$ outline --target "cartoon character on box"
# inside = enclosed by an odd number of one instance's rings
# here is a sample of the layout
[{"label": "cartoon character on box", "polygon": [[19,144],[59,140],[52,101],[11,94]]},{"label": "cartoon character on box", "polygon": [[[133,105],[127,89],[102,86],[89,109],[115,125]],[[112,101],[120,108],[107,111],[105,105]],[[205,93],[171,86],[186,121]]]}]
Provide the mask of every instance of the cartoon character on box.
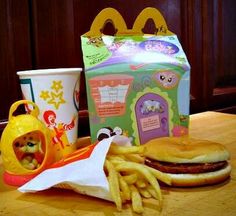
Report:
[{"label": "cartoon character on box", "polygon": [[98,130],[97,135],[97,140],[100,141],[107,138],[111,137],[115,135],[122,135],[123,133],[122,129],[121,128],[117,126],[117,128],[116,126],[113,130],[111,127],[105,127]]},{"label": "cartoon character on box", "polygon": [[[12,104],[9,113],[9,120],[7,125],[3,131],[1,139],[0,148],[1,149],[3,165],[5,170],[3,176],[4,182],[10,185],[18,186],[22,185],[31,179],[51,165],[55,160],[52,146],[51,141],[50,132],[48,128],[37,118],[39,114],[39,110],[36,104],[30,101],[25,100],[21,100]],[[20,105],[27,105],[33,108],[29,114],[22,114],[15,116],[13,115],[14,113]]]}]

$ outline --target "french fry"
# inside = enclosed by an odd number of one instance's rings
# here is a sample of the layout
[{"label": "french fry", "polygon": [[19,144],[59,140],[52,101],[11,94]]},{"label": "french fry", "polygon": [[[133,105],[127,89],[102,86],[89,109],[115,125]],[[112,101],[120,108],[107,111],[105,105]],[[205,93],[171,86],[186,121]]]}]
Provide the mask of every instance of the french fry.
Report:
[{"label": "french fry", "polygon": [[126,194],[125,196],[124,192],[120,191],[121,198],[122,202],[122,204],[127,202],[126,198]]},{"label": "french fry", "polygon": [[158,199],[158,196],[156,192],[152,186],[150,184],[147,188],[147,190],[151,195],[153,198]]},{"label": "french fry", "polygon": [[125,157],[122,155],[107,155],[107,157],[106,158],[113,163],[115,163],[117,161],[125,161]]},{"label": "french fry", "polygon": [[132,205],[133,210],[138,213],[142,213],[144,210],[143,208],[141,195],[140,195],[138,190],[137,189],[134,185],[131,185],[130,187],[131,191],[131,195]]},{"label": "french fry", "polygon": [[160,202],[160,206],[162,206],[162,196],[159,184],[158,182],[152,173],[141,164],[136,163],[132,162],[119,162],[121,163],[116,166],[115,167],[117,171],[130,171],[135,170],[144,176],[149,182],[155,190],[157,194],[159,202]]},{"label": "french fry", "polygon": [[125,158],[129,161],[140,163],[144,163],[144,157],[140,156],[142,155],[136,154],[127,154],[126,153]]},{"label": "french fry", "polygon": [[146,179],[140,178],[135,182],[135,185],[139,188],[145,188],[147,186],[147,182],[144,180]]},{"label": "french fry", "polygon": [[128,184],[130,185],[133,184],[137,181],[138,177],[137,173],[133,173],[128,175],[123,176],[123,178],[127,183]]},{"label": "french fry", "polygon": [[118,175],[120,188],[123,195],[123,200],[126,201],[130,200],[131,198],[130,193],[130,189],[127,183],[120,174]]},{"label": "french fry", "polygon": [[134,212],[138,213],[142,213],[144,210],[142,201],[142,197],[145,198],[152,198],[159,200],[160,207],[162,207],[162,196],[160,188],[158,181],[159,180],[171,186],[171,177],[168,175],[150,167],[146,166],[144,163],[144,158],[142,154],[144,150],[144,146],[119,146],[113,143],[110,147],[105,161],[104,168],[108,176],[109,187],[113,199],[116,205],[118,210],[122,210],[122,203],[126,203],[127,201],[131,201],[132,207]]},{"label": "french fry", "polygon": [[108,178],[110,191],[113,199],[115,203],[118,210],[121,211],[122,209],[122,202],[121,198],[119,185],[118,174],[115,169],[111,162],[109,160],[105,160],[105,168],[107,169],[108,173]]},{"label": "french fry", "polygon": [[144,146],[119,146],[115,144],[111,144],[110,148],[108,153],[113,154],[121,154],[123,155],[135,153],[133,154],[140,154],[144,152]]},{"label": "french fry", "polygon": [[148,166],[144,165],[149,171],[151,171],[152,174],[158,179],[168,185],[171,185],[171,177],[165,173],[159,171],[155,169]]},{"label": "french fry", "polygon": [[139,192],[140,193],[142,197],[147,198],[151,198],[152,196],[148,190],[147,191],[147,187],[145,188],[138,188]]}]

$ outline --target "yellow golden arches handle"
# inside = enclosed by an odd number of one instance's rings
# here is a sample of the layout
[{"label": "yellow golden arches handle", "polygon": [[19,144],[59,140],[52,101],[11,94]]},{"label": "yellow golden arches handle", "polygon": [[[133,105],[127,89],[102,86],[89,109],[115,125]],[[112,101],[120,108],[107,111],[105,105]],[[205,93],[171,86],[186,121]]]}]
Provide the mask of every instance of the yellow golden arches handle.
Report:
[{"label": "yellow golden arches handle", "polygon": [[98,36],[102,34],[101,31],[103,29],[107,22],[111,22],[113,25],[115,29],[117,29],[116,35],[121,34],[122,34],[126,32],[127,31],[127,27],[125,22],[123,18],[119,12],[113,8],[105,8],[96,16],[90,28],[90,31],[84,34],[87,36]]},{"label": "yellow golden arches handle", "polygon": [[25,105],[29,104],[32,105],[32,109],[30,111],[30,115],[35,116],[33,117],[38,117],[39,113],[40,112],[38,107],[34,102],[27,100],[20,100],[18,101],[17,101],[11,105],[9,113],[9,117],[8,120],[11,120],[13,116],[13,114],[17,109],[20,105]]},{"label": "yellow golden arches handle", "polygon": [[157,35],[172,35],[174,34],[170,31],[169,31],[165,20],[160,12],[156,8],[148,7],[146,8],[140,12],[140,13],[137,17],[133,25],[132,32],[134,32],[137,34],[143,34],[142,30],[145,26],[146,23],[148,19],[152,19],[157,29]]}]

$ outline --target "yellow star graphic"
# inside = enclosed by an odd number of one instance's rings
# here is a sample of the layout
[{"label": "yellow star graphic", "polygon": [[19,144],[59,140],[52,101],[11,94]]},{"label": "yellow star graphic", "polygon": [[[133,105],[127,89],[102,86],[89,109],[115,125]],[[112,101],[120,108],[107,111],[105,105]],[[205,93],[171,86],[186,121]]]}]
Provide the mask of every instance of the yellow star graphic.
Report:
[{"label": "yellow star graphic", "polygon": [[63,89],[62,83],[61,79],[60,81],[53,81],[53,83],[51,87],[51,89],[53,89],[57,92],[62,89]]},{"label": "yellow star graphic", "polygon": [[48,104],[50,104],[54,105],[56,109],[58,109],[60,105],[66,103],[66,102],[63,97],[63,92],[61,92],[57,94],[53,92],[51,92],[51,98],[48,102]]},{"label": "yellow star graphic", "polygon": [[49,97],[50,99],[49,92],[47,91],[41,91],[40,98],[41,98],[46,101]]}]

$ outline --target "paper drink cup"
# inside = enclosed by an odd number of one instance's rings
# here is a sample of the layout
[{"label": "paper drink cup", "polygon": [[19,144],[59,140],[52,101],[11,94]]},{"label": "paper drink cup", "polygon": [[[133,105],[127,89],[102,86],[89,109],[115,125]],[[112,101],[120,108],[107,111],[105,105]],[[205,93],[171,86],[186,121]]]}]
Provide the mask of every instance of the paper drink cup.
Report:
[{"label": "paper drink cup", "polygon": [[[45,69],[22,71],[18,71],[17,74],[19,76],[23,99],[31,100],[37,104],[40,110],[39,119],[44,122],[46,126],[50,129],[53,146],[55,149],[56,159],[58,160],[72,152],[76,149],[76,142],[78,134],[78,120],[79,98],[80,76],[82,69],[80,68],[59,68],[57,69]],[[25,107],[26,111],[31,109],[26,105]]]}]

